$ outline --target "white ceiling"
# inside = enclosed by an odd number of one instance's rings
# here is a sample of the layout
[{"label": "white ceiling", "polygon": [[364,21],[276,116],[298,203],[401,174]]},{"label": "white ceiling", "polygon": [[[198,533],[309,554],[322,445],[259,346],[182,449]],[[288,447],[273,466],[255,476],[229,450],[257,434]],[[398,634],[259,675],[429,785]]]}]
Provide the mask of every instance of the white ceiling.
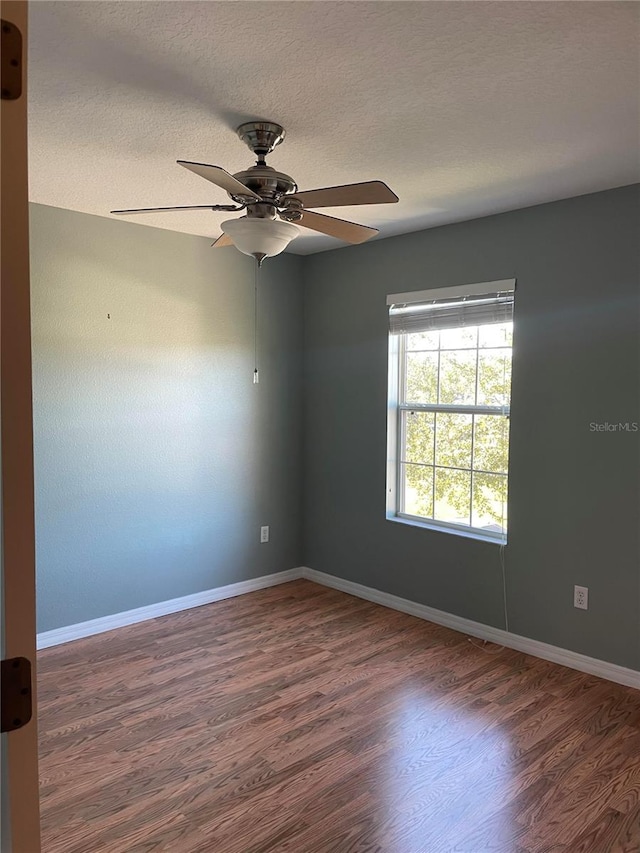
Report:
[{"label": "white ceiling", "polygon": [[[401,198],[398,205],[325,209],[329,213],[378,227],[383,237],[639,181],[639,4],[634,2],[294,2],[41,2],[30,3],[30,180],[32,201],[99,215],[116,208],[228,202],[227,194],[175,164],[177,158],[217,164],[234,173],[253,164],[251,154],[233,133],[239,122],[260,117],[284,124],[288,137],[268,161],[294,177],[301,190],[377,178],[386,181]],[[188,212],[130,217],[141,224],[214,237],[227,214]],[[290,251],[304,254],[343,245],[330,238],[305,232],[291,244]]]}]

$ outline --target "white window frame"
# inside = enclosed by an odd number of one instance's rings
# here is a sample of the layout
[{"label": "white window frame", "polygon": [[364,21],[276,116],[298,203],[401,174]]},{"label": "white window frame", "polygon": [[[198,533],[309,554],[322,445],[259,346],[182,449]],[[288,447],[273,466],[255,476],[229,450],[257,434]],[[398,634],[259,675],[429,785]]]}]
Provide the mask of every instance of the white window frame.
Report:
[{"label": "white window frame", "polygon": [[[403,412],[448,412],[465,414],[510,416],[510,406],[494,406],[400,403],[400,391],[404,386],[406,334],[389,334],[387,433],[387,491],[386,516],[389,520],[503,545],[507,540],[508,532],[488,531],[480,528],[412,515],[398,510],[404,503],[401,496],[403,488],[401,466],[404,443],[402,430]],[[516,279],[498,281],[387,295],[387,306],[493,293],[515,291]]]}]

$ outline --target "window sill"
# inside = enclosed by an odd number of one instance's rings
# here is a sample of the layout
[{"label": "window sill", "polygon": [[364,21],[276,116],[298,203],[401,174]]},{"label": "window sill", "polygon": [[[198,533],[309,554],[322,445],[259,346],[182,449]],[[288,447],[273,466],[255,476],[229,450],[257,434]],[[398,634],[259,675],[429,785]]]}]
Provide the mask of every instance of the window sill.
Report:
[{"label": "window sill", "polygon": [[451,525],[443,525],[425,520],[421,520],[413,517],[409,517],[394,515],[388,515],[386,520],[392,522],[442,533],[452,534],[463,538],[472,539],[500,546],[506,545],[507,541],[505,537],[488,534],[484,534],[480,531],[472,529],[467,529]]}]

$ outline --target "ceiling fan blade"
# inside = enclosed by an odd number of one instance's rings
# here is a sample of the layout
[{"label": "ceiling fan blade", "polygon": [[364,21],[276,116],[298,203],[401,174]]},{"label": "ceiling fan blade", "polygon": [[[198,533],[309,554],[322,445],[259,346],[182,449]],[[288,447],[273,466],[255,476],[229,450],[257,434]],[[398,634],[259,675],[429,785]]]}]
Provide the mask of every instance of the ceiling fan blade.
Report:
[{"label": "ceiling fan blade", "polygon": [[304,210],[301,219],[296,221],[295,224],[335,237],[349,243],[357,244],[365,241],[378,233],[378,229],[361,225],[345,220]]},{"label": "ceiling fan blade", "polygon": [[290,196],[302,202],[305,208],[329,207],[368,204],[395,203],[399,200],[397,195],[384,183],[380,181],[365,182],[298,192]]},{"label": "ceiling fan blade", "polygon": [[216,205],[196,205],[194,206],[181,206],[135,209],[113,210],[109,213],[117,215],[124,215],[146,213],[163,212],[189,210],[229,210],[234,211],[240,209],[234,206]]},{"label": "ceiling fan blade", "polygon": [[218,166],[204,164],[187,161],[178,160],[177,163],[198,175],[222,188],[231,195],[246,196],[260,200],[260,196],[256,194],[224,169]]},{"label": "ceiling fan blade", "polygon": [[223,232],[220,237],[215,240],[211,245],[211,247],[216,247],[216,248],[235,245],[232,239],[227,234]]}]

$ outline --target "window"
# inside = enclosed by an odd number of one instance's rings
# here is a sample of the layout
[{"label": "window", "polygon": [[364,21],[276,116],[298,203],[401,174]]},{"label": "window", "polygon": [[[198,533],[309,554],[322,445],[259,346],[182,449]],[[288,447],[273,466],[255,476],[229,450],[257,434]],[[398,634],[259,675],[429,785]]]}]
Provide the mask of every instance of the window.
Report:
[{"label": "window", "polygon": [[417,293],[398,294],[388,297],[390,330],[388,516],[501,542],[506,541],[510,397],[512,352],[514,279]]}]

